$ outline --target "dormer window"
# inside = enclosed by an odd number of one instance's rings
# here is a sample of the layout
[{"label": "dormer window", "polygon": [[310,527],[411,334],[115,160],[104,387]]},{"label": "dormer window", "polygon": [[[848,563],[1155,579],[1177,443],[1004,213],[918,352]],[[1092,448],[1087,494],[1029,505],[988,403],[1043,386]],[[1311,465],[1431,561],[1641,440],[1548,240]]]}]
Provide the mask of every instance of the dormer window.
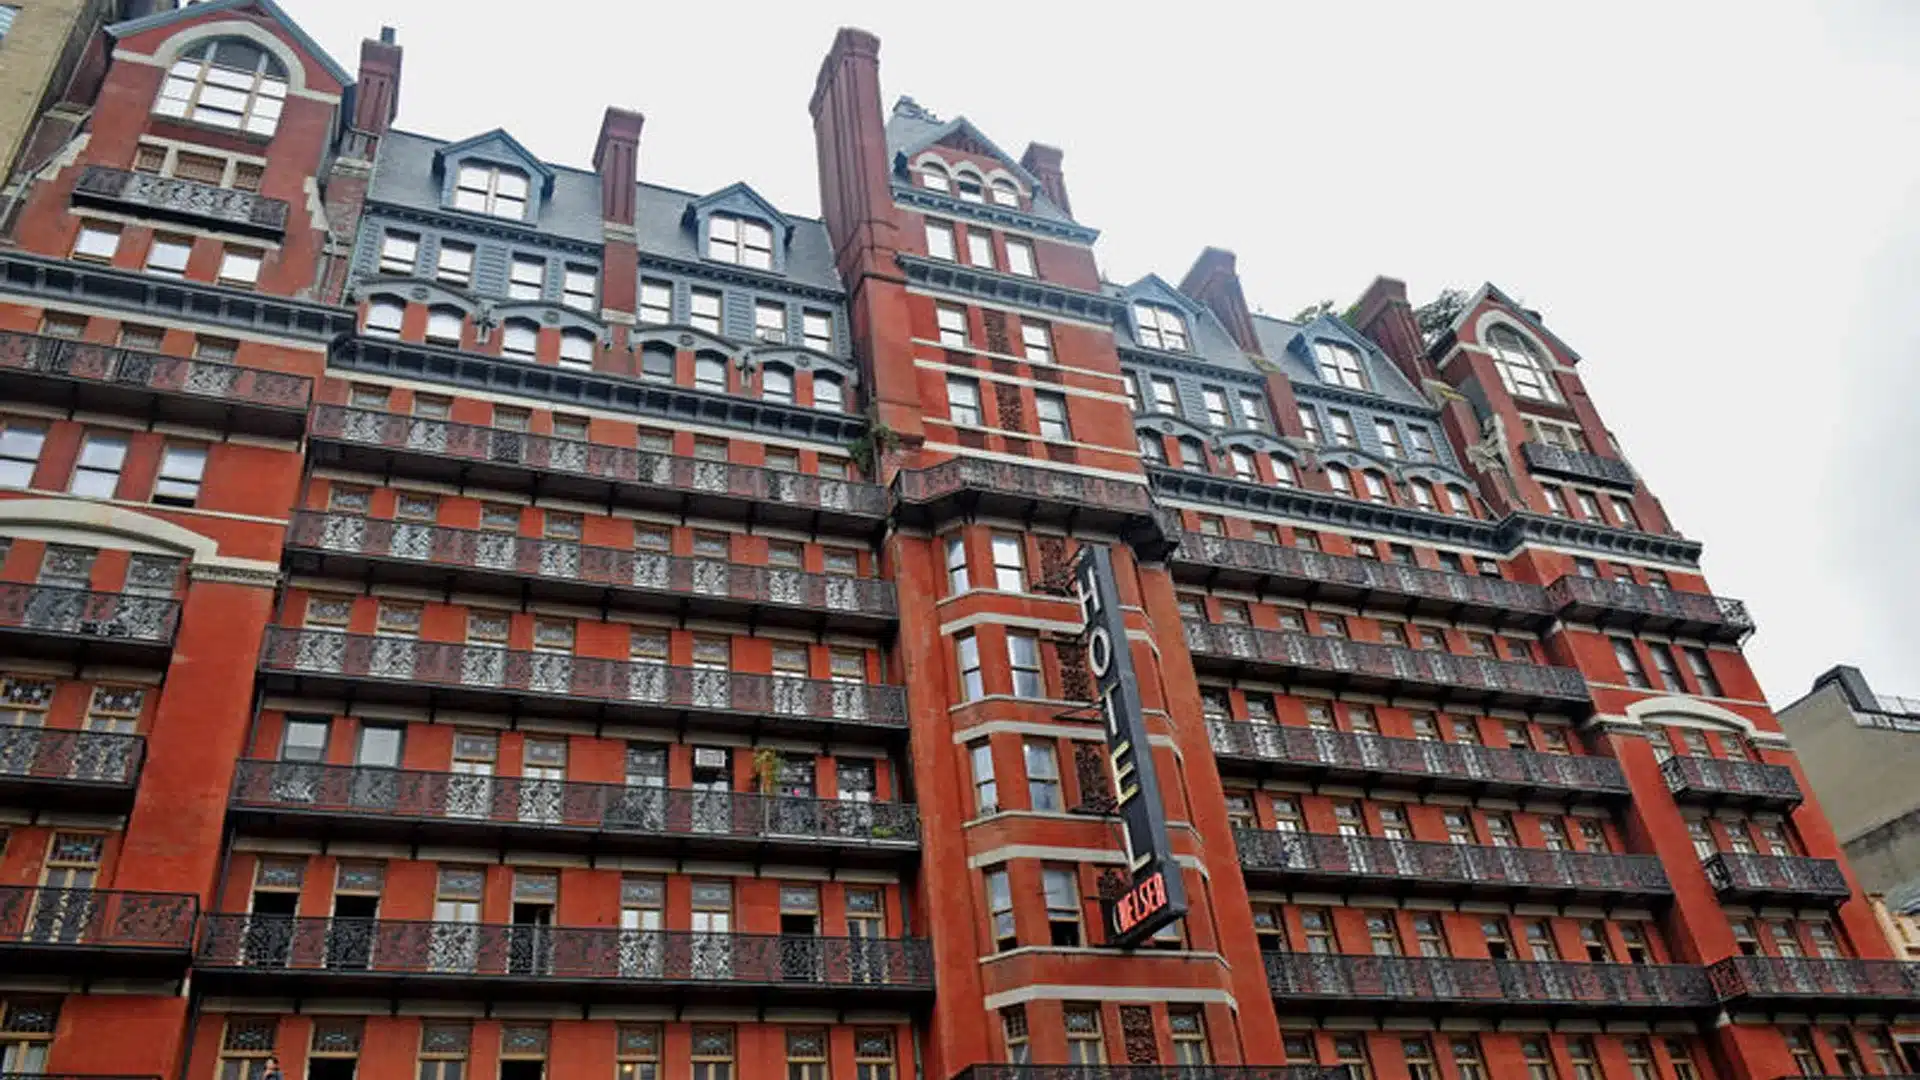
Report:
[{"label": "dormer window", "polygon": [[1365,372],[1358,351],[1348,346],[1326,341],[1316,341],[1314,348],[1322,381],[1328,384],[1363,390],[1368,388]]},{"label": "dormer window", "polygon": [[512,220],[525,220],[529,189],[528,180],[524,173],[508,167],[464,164],[459,168],[453,203],[455,208]]},{"label": "dormer window", "polygon": [[715,214],[709,219],[707,257],[714,260],[759,269],[772,269],[772,232],[763,222],[727,215]]},{"label": "dormer window", "polygon": [[956,193],[962,201],[979,204],[985,204],[985,187],[981,178],[976,174],[965,170],[956,174]]},{"label": "dormer window", "polygon": [[922,186],[930,190],[942,192],[948,192],[952,189],[949,174],[945,168],[937,164],[928,163],[921,166],[920,171],[920,178]]},{"label": "dormer window", "polygon": [[1141,302],[1133,305],[1137,340],[1142,346],[1170,351],[1183,352],[1189,349],[1185,320],[1181,314],[1170,307]]},{"label": "dormer window", "polygon": [[153,110],[158,115],[261,136],[272,136],[277,128],[287,90],[287,69],[279,59],[252,42],[239,38],[221,38],[202,43],[184,53],[170,67]]},{"label": "dormer window", "polygon": [[1019,193],[1017,187],[1010,181],[1003,179],[997,178],[992,181],[990,186],[993,202],[998,205],[1017,208],[1019,204]]},{"label": "dormer window", "polygon": [[1500,325],[1491,328],[1487,338],[1488,347],[1492,351],[1496,367],[1507,390],[1517,397],[1552,403],[1559,401],[1544,359],[1534,345],[1511,327]]}]

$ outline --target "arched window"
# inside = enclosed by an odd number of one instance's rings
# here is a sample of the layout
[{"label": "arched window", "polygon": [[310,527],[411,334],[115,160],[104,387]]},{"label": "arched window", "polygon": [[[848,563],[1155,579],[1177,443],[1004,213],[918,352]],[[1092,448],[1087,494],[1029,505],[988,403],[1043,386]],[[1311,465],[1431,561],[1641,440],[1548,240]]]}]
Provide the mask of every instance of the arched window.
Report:
[{"label": "arched window", "polygon": [[1423,480],[1416,479],[1409,481],[1408,488],[1414,505],[1421,510],[1432,512],[1436,510],[1436,501],[1435,492],[1431,484]]},{"label": "arched window", "polygon": [[445,344],[459,345],[465,314],[458,308],[441,306],[430,309],[426,336],[428,341]]},{"label": "arched window", "polygon": [[503,355],[520,359],[533,360],[537,351],[538,325],[530,320],[516,319],[508,319],[503,326],[501,350]]},{"label": "arched window", "polygon": [[1017,208],[1019,204],[1019,193],[1017,188],[1011,181],[1001,178],[995,178],[990,185],[993,202],[999,205]]},{"label": "arched window", "polygon": [[1374,470],[1367,470],[1362,473],[1368,500],[1379,503],[1391,503],[1388,483],[1384,475]]},{"label": "arched window", "polygon": [[675,358],[675,351],[669,344],[657,341],[649,342],[643,347],[641,357],[641,373],[645,376],[670,380],[674,378]]},{"label": "arched window", "polygon": [[383,294],[372,297],[369,302],[363,331],[370,336],[397,338],[400,334],[405,305],[399,297]]},{"label": "arched window", "polygon": [[823,373],[816,373],[813,378],[813,404],[815,408],[826,411],[845,411],[844,388],[842,382],[837,376]]},{"label": "arched window", "polygon": [[287,90],[287,69],[279,59],[256,44],[241,38],[220,38],[201,43],[181,55],[170,67],[152,111],[158,115],[269,137],[276,131]]},{"label": "arched window", "polygon": [[772,269],[772,232],[764,222],[729,215],[715,214],[709,219],[707,257],[713,260],[760,269]]},{"label": "arched window", "polygon": [[1178,444],[1181,456],[1180,467],[1186,471],[1203,472],[1208,471],[1208,462],[1204,446],[1200,440],[1190,437],[1181,437]]},{"label": "arched window", "polygon": [[1359,352],[1345,345],[1324,341],[1315,341],[1314,348],[1322,381],[1329,384],[1364,390],[1368,386]]},{"label": "arched window", "polygon": [[1553,387],[1547,364],[1533,343],[1509,326],[1495,325],[1488,333],[1487,342],[1504,385],[1509,392],[1519,397],[1548,402],[1557,402],[1559,398]]},{"label": "arched window", "polygon": [[562,332],[560,354],[560,367],[578,370],[592,370],[596,345],[595,337],[588,331],[577,329],[568,329]]},{"label": "arched window", "polygon": [[1272,454],[1269,459],[1273,469],[1275,482],[1279,487],[1294,487],[1297,483],[1295,473],[1291,462],[1278,454]]},{"label": "arched window", "polygon": [[724,357],[713,353],[701,353],[696,356],[695,373],[695,386],[700,389],[724,392],[728,389],[727,365]]},{"label": "arched window", "polygon": [[1143,458],[1148,463],[1165,465],[1166,461],[1166,454],[1162,438],[1157,434],[1142,432],[1137,435],[1138,447]]},{"label": "arched window", "polygon": [[769,364],[763,368],[761,380],[762,396],[764,400],[785,404],[792,404],[794,399],[794,378],[791,370],[783,365]]},{"label": "arched window", "polygon": [[1470,495],[1466,489],[1458,485],[1449,485],[1447,489],[1450,505],[1450,512],[1456,516],[1471,517],[1475,515]]},{"label": "arched window", "polygon": [[951,190],[951,185],[949,173],[944,167],[935,163],[929,162],[920,166],[920,175],[922,186],[933,191],[947,192]]},{"label": "arched window", "polygon": [[1354,493],[1350,474],[1346,468],[1336,465],[1327,466],[1326,472],[1330,487],[1334,493],[1349,497]]},{"label": "arched window", "polygon": [[523,220],[526,215],[529,190],[528,181],[524,173],[508,167],[477,164],[462,164],[459,170],[454,195],[454,208],[512,220]]},{"label": "arched window", "polygon": [[1254,482],[1259,480],[1253,454],[1242,448],[1235,447],[1230,449],[1228,454],[1230,466],[1235,477],[1241,481]]},{"label": "arched window", "polygon": [[985,203],[985,187],[981,177],[976,173],[965,169],[955,172],[956,193],[962,201],[973,203]]}]

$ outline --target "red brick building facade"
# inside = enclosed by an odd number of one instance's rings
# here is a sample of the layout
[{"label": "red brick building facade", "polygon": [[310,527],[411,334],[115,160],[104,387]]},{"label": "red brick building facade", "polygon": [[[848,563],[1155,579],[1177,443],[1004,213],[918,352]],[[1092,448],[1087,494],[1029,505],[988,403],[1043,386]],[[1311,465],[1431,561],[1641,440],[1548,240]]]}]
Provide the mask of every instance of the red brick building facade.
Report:
[{"label": "red brick building facade", "polygon": [[[253,1080],[269,1068],[318,1080],[626,1079],[1018,1077],[1039,1066],[1390,1077],[1772,1077],[1920,1071],[1901,1024],[1920,1003],[1920,976],[1892,960],[1742,656],[1745,610],[1708,592],[1689,542],[1612,446],[1567,345],[1494,287],[1415,314],[1398,282],[1379,279],[1346,315],[1291,323],[1250,314],[1228,253],[1208,250],[1180,283],[1104,281],[1052,147],[1010,155],[969,122],[879,100],[877,40],[841,31],[812,93],[823,216],[787,215],[744,184],[696,194],[653,182],[637,114],[609,108],[588,171],[540,161],[500,129],[444,140],[396,129],[402,54],[391,38],[369,41],[349,75],[267,0],[215,0],[109,27],[81,65],[61,116],[92,109],[10,223],[0,274],[0,1073]],[[1110,551],[1146,746],[1113,745],[1072,567],[1089,545]],[[1129,886],[1133,800],[1157,802],[1188,910],[1135,948],[1113,946],[1107,904]],[[1130,783],[1127,753],[1150,753],[1157,786]]]}]

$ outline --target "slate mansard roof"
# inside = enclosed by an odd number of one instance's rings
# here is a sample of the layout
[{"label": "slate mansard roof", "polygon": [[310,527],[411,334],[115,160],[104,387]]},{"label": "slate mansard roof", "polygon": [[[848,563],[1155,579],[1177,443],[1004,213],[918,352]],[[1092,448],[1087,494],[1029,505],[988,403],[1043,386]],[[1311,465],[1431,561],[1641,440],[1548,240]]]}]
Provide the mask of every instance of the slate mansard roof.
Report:
[{"label": "slate mansard roof", "polygon": [[1035,177],[1013,156],[1008,154],[963,116],[945,122],[908,97],[902,97],[896,103],[885,125],[885,132],[890,159],[897,165],[902,162],[910,166],[913,158],[923,151],[949,140],[973,145],[1001,163],[1008,173],[1017,179],[1030,195],[1029,213],[1036,217],[1062,222],[1073,222],[1072,217],[1051,200]]}]

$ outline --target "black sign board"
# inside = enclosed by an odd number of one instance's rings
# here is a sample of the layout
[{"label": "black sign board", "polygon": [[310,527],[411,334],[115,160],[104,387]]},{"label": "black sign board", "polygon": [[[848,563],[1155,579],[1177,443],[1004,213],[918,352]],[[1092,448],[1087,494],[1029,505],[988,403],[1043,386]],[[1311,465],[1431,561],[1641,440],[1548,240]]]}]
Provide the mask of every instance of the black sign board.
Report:
[{"label": "black sign board", "polygon": [[1135,947],[1188,912],[1183,881],[1169,842],[1166,821],[1109,550],[1102,545],[1084,545],[1074,568],[1075,592],[1084,617],[1082,640],[1104,718],[1112,774],[1128,852],[1130,886],[1123,895],[1102,903],[1108,943],[1124,948]]}]

